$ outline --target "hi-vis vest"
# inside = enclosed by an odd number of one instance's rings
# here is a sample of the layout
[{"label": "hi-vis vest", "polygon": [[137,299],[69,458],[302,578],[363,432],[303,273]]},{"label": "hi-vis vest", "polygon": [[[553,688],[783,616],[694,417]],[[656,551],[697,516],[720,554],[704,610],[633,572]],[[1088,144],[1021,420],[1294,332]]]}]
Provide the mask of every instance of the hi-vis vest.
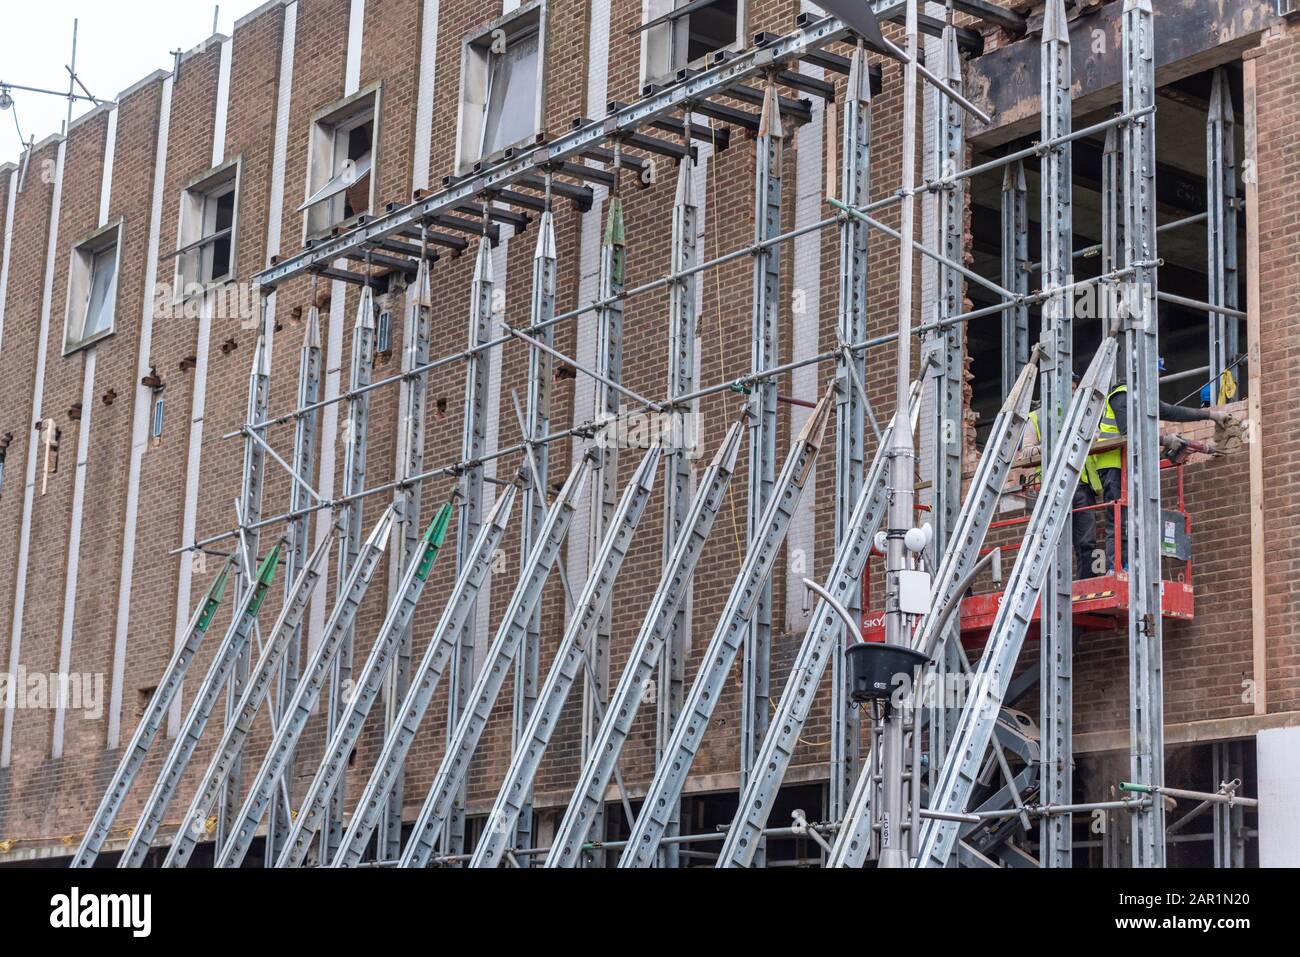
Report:
[{"label": "hi-vis vest", "polygon": [[[1103,492],[1103,487],[1097,469],[1104,468],[1119,467],[1119,449],[1112,451],[1116,458],[1115,466],[1105,464],[1112,455],[1111,451],[1089,456],[1085,460],[1083,472],[1081,479],[1100,496]],[[1041,430],[1039,422],[1039,410],[1034,410],[1028,417],[1034,428],[1037,441],[1041,445]],[[1114,427],[1114,417],[1108,401],[1106,412]],[[1036,472],[1041,483],[1042,476],[1041,465]]]},{"label": "hi-vis vest", "polygon": [[[1098,429],[1098,437],[1102,439],[1110,439],[1119,437],[1120,433],[1111,401],[1116,395],[1128,393],[1126,384],[1119,384],[1108,393],[1103,416]],[[1121,449],[1115,448],[1097,454],[1091,457],[1095,469],[1117,469],[1122,467],[1122,460]]]}]

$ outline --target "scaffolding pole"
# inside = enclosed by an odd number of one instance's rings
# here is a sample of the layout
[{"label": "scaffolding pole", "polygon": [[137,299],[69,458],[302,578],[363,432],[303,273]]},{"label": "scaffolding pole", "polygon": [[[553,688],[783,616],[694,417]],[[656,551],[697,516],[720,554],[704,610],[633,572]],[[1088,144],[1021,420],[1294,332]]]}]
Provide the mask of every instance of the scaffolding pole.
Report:
[{"label": "scaffolding pole", "polygon": [[[1040,666],[1040,725],[1042,733],[1042,785],[1045,804],[1064,804],[1072,800],[1072,749],[1073,575],[1072,520],[1067,510],[1042,595]],[[1040,445],[1045,464],[1064,454],[1071,437],[1063,431],[1065,412],[1071,401],[1073,364],[1073,303],[1069,295],[1056,295],[1044,302],[1042,329],[1043,376],[1041,380]],[[1062,144],[1043,157],[1041,175],[1042,283],[1049,287],[1062,286],[1071,280],[1073,259],[1072,146]],[[1047,0],[1042,39],[1041,77],[1042,139],[1058,139],[1072,128],[1072,81],[1071,46],[1064,0]],[[1072,857],[1071,821],[1066,817],[1056,817],[1042,823],[1040,861],[1047,867],[1070,867]]]},{"label": "scaffolding pole", "polygon": [[[849,538],[851,513],[866,480],[866,354],[843,347],[836,360],[836,430],[835,541],[837,549]],[[855,208],[867,205],[870,198],[871,147],[871,87],[865,48],[860,41],[851,57],[847,87],[841,102],[843,125],[840,199]],[[830,819],[840,820],[860,766],[860,713],[851,706],[844,652],[857,636],[842,631],[832,646],[830,777],[827,806]],[[841,346],[866,340],[868,331],[869,226],[854,217],[842,217],[839,227],[839,296],[838,339]],[[862,600],[858,589],[846,599],[846,609],[856,618],[861,618]],[[878,451],[886,440],[883,434],[878,441]],[[827,190],[836,185],[828,181]]]},{"label": "scaffolding pole", "polygon": [[[1136,270],[1132,286],[1125,298],[1124,340],[1128,397],[1128,554],[1130,585],[1129,627],[1131,772],[1134,782],[1155,786],[1164,784],[1163,711],[1160,449],[1158,360],[1159,354],[1156,259],[1155,118],[1150,114],[1126,126],[1123,159],[1125,186],[1125,236],[1127,263]],[[1153,11],[1151,0],[1125,0],[1123,15],[1123,93],[1125,112],[1154,105],[1156,88]],[[1134,867],[1165,867],[1164,808],[1161,801],[1132,814]]]}]

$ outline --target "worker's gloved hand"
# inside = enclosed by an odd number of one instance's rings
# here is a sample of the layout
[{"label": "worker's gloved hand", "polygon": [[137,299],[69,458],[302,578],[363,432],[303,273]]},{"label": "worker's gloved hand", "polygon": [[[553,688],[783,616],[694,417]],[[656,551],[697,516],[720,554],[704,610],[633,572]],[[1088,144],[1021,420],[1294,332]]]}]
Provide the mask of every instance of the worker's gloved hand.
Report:
[{"label": "worker's gloved hand", "polygon": [[1221,409],[1216,409],[1211,411],[1210,416],[1215,423],[1221,426],[1226,426],[1236,422],[1235,416],[1227,410]]}]

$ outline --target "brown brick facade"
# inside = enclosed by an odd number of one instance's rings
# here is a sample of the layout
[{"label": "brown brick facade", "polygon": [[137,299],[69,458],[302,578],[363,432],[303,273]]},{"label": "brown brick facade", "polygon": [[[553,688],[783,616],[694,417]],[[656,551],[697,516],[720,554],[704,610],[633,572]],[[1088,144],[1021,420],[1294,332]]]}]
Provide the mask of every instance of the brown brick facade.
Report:
[{"label": "brown brick facade", "polygon": [[[61,204],[51,221],[56,140],[38,145],[17,196],[0,372],[0,433],[13,432],[0,493],[0,645],[4,661],[33,671],[55,671],[62,623],[78,425],[68,411],[82,399],[84,353],[64,357],[62,335],[71,245],[96,228],[107,119],[104,111],[78,124],[67,135]],[[1260,218],[1270,713],[1300,710],[1300,622],[1291,585],[1300,569],[1300,443],[1290,412],[1300,394],[1294,318],[1300,314],[1300,135],[1293,120],[1300,99],[1300,29],[1283,30],[1265,45],[1259,63]],[[116,334],[98,345],[70,670],[105,674],[105,709],[113,655],[140,323],[150,291],[143,289],[162,79],[144,85],[119,103],[109,221],[124,220]],[[1194,514],[1197,619],[1166,628],[1165,667],[1169,723],[1229,718],[1253,713],[1240,682],[1251,677],[1249,492],[1244,452],[1188,466],[1186,493]],[[200,351],[193,319],[157,319],[149,359],[166,383],[166,425],[161,443],[147,448],[141,474],[122,709],[122,739],[128,738],[172,650],[195,372],[187,361]],[[69,712],[62,759],[51,759],[52,711],[13,711],[11,766],[0,768],[0,862],[25,850],[59,848],[59,839],[80,836],[120,755],[106,748],[107,721]],[[224,158],[242,157],[238,220],[238,280],[246,281],[266,264],[285,6],[274,2],[233,32]],[[423,20],[421,0],[369,0],[365,6],[359,89],[382,83],[377,209],[410,201]],[[287,256],[300,248],[312,116],[344,97],[350,2],[348,0],[297,0],[281,250]],[[197,537],[219,534],[234,525],[231,503],[239,496],[243,443],[221,437],[242,424],[256,331],[234,318],[214,319],[207,345],[206,410],[203,419]],[[211,168],[222,38],[187,56],[172,88],[159,248],[158,282],[171,282],[182,189]],[[751,262],[741,258],[702,276],[699,384],[707,386],[749,372]],[[57,227],[41,414],[62,429],[59,469],[42,495],[39,460],[31,516],[21,655],[8,662],[49,229]],[[548,0],[546,128],[552,136],[586,113],[591,18],[586,0]],[[730,148],[709,158],[702,197],[703,259],[748,245],[753,239],[753,144],[733,129]],[[431,179],[434,187],[454,166],[462,36],[500,15],[500,6],[442,0],[435,55]],[[744,553],[746,452],[703,557],[693,593],[693,643],[687,680],[694,674]],[[1126,637],[1099,632],[1080,641],[1074,674],[1078,733],[1123,729],[1127,720]],[[667,270],[675,172],[660,156],[657,182],[624,187],[628,287],[651,280]],[[619,674],[660,575],[662,478],[631,548],[614,599],[610,675]],[[659,397],[665,391],[667,295],[661,290],[630,302],[625,313],[624,383],[633,391]],[[277,290],[270,409],[286,413],[295,402],[299,347],[313,283],[297,278]],[[460,457],[464,375],[459,364],[438,368],[429,378],[425,468],[454,462]],[[464,347],[473,249],[460,257],[443,250],[433,272],[435,357]],[[884,63],[884,90],[874,101],[872,197],[882,198],[898,188],[902,128],[897,64]],[[738,663],[694,767],[696,786],[727,780],[733,788],[741,699]],[[538,806],[564,805],[580,761],[580,688],[572,696],[535,784]],[[640,40],[627,32],[641,22],[637,0],[612,0],[607,100],[633,101],[638,96]],[[506,683],[470,774],[471,810],[483,810],[495,794],[511,752],[510,682]],[[898,247],[877,234],[871,238],[869,335],[890,331],[896,322]],[[367,479],[370,486],[394,480],[398,395],[394,387],[372,395]],[[440,758],[447,711],[445,678],[408,763],[407,807],[418,806]],[[558,310],[580,303],[582,218],[568,203],[557,203]],[[507,246],[504,314],[512,326],[527,325],[535,229],[512,238]],[[500,447],[520,439],[511,394],[526,395],[526,349],[513,343],[502,352],[497,391]],[[815,512],[814,578],[832,559],[834,451],[832,438],[820,454]],[[802,738],[792,775],[822,779],[829,750],[826,682]],[[622,774],[633,793],[649,781],[655,755],[653,708],[644,708],[621,759]],[[823,232],[819,291],[822,350],[835,347],[837,239]],[[446,548],[415,619],[415,654],[418,661],[455,573]],[[801,636],[785,632],[785,588],[778,572],[774,610],[772,693],[778,698]],[[868,390],[878,420],[892,415],[892,350],[874,349],[868,360]],[[504,544],[506,574],[492,576],[490,627],[479,652],[496,628],[517,578],[519,537],[512,529]],[[390,571],[382,570],[357,619],[357,668],[384,615]],[[564,627],[564,595],[557,575],[544,597],[541,673],[545,675]],[[799,9],[794,0],[750,0],[749,31],[788,32]],[[703,402],[706,454],[711,455],[739,408],[735,394],[715,394]],[[313,719],[298,751],[294,796],[301,796],[322,752],[324,720]],[[371,716],[348,782],[349,797],[365,785],[383,730],[377,713]],[[342,311],[342,349],[325,363],[346,388],[357,295],[349,286]],[[158,743],[116,823],[131,825],[166,750]],[[782,361],[791,358],[792,253],[782,250]],[[797,148],[788,135],[783,166],[783,229],[793,228]],[[288,508],[289,478],[268,460],[263,513]],[[208,733],[167,821],[177,821],[205,764],[216,735]],[[574,424],[575,389],[587,383],[556,382],[553,427]],[[186,705],[230,616],[228,600],[186,684]],[[376,366],[376,378],[400,369],[403,307],[393,304],[393,355]],[[269,722],[263,714],[249,743],[245,782],[269,741]],[[551,444],[550,481],[558,485],[572,465],[567,441]],[[446,497],[451,481],[424,485],[425,522]],[[316,285],[323,339],[329,345],[331,283]],[[556,349],[573,356],[579,347],[576,323],[557,328]],[[292,423],[271,429],[268,439],[284,455],[292,447]],[[264,630],[281,607],[282,583],[278,578],[261,616]],[[194,572],[191,601],[199,601],[219,562]],[[334,448],[336,495],[341,485],[343,419]],[[383,495],[365,501],[367,530],[382,510]],[[788,407],[782,406],[779,456],[790,443]],[[496,463],[497,477],[506,479],[519,467],[517,455]],[[625,451],[619,467],[625,481],[639,456]],[[281,534],[266,528],[260,537],[264,552]],[[897,226],[897,209],[880,212],[881,221]],[[582,585],[577,569],[566,569],[575,592]],[[828,386],[830,367],[822,367],[817,386]]]}]

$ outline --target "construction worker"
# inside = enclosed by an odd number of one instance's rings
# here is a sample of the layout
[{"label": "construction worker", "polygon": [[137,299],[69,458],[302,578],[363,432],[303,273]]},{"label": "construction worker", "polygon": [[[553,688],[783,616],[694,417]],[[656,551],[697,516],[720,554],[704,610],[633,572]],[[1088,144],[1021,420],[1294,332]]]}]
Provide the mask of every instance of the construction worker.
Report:
[{"label": "construction worker", "polygon": [[[1074,514],[1072,529],[1072,543],[1075,550],[1077,562],[1077,579],[1095,577],[1097,572],[1092,571],[1096,546],[1096,511],[1079,511],[1099,504],[1105,491],[1100,474],[1100,466],[1103,459],[1109,462],[1104,452],[1102,455],[1090,455],[1085,461],[1083,473],[1072,499]],[[1039,409],[1030,413],[1029,420],[1033,426],[1037,440],[1041,446],[1041,430],[1039,420]],[[1081,376],[1076,372],[1072,374],[1072,392],[1077,391]],[[1041,466],[1038,474],[1041,481]]]},{"label": "construction worker", "polygon": [[[1122,450],[1117,447],[1089,455],[1088,466],[1096,476],[1096,483],[1082,483],[1073,503],[1075,509],[1121,500],[1123,492]],[[1104,551],[1096,548],[1096,510],[1075,513],[1073,538],[1081,569],[1079,578],[1105,575],[1111,566]],[[1128,392],[1127,385],[1121,382],[1110,390],[1097,435],[1099,441],[1113,440],[1127,435],[1128,419],[1127,402]],[[1158,413],[1161,421],[1176,422],[1212,421],[1221,426],[1233,421],[1234,417],[1227,410],[1210,408],[1189,408],[1160,400]],[[1118,532],[1122,565],[1127,568],[1126,537],[1126,514],[1121,514]],[[1163,357],[1159,361],[1159,371],[1164,373],[1165,363]]]}]

